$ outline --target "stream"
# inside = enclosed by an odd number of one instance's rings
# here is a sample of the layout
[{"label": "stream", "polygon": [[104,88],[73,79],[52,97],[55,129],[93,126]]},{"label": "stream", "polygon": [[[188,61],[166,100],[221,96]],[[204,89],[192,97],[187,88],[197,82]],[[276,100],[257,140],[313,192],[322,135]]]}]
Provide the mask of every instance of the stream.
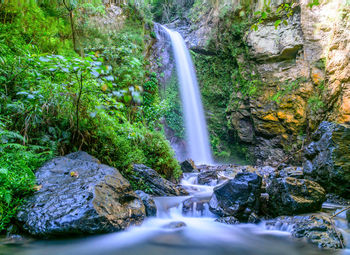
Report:
[{"label": "stream", "polygon": [[[64,255],[76,255],[81,254],[90,255],[122,255],[126,254],[137,255],[151,254],[155,255],[168,254],[166,255],[189,254],[214,255],[214,254],[277,255],[346,254],[350,254],[349,250],[337,251],[322,251],[304,242],[291,239],[287,227],[282,230],[268,230],[263,222],[258,225],[250,224],[228,225],[221,223],[215,222],[215,216],[210,213],[207,202],[212,194],[215,183],[210,185],[197,185],[197,173],[185,174],[181,184],[189,192],[189,196],[175,197],[159,197],[155,198],[158,211],[157,217],[149,218],[140,226],[133,227],[123,232],[79,239],[47,241],[41,241],[26,239],[0,242],[0,255],[45,255],[49,254]],[[185,210],[186,201],[191,201],[190,206],[186,206]],[[325,204],[328,209],[334,205]],[[338,220],[337,225],[345,224]]]}]

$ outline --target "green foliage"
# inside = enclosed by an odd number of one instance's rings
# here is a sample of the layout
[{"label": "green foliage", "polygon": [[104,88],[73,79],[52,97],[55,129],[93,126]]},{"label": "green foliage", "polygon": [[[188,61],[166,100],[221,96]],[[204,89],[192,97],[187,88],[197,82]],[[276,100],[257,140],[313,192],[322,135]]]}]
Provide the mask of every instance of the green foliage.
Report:
[{"label": "green foliage", "polygon": [[311,96],[308,100],[308,106],[313,113],[317,113],[319,110],[323,110],[325,108],[325,104],[323,100],[322,99],[321,95],[314,95],[316,96]]},{"label": "green foliage", "polygon": [[184,15],[187,10],[191,8],[195,1],[193,0],[155,0],[153,1],[152,2],[152,12],[156,21],[164,23],[169,23],[176,19],[177,18],[184,18],[185,15]]},{"label": "green foliage", "polygon": [[255,12],[254,13],[254,14],[256,21],[251,27],[252,30],[258,30],[259,25],[263,23],[267,20],[275,19],[276,15],[279,18],[274,22],[275,29],[277,29],[280,24],[283,23],[284,25],[288,25],[288,23],[287,19],[291,17],[294,13],[293,8],[293,4],[291,3],[284,3],[280,4],[276,10],[277,11],[272,11],[271,4],[271,0],[267,1],[269,2],[264,1],[264,5],[262,9]]},{"label": "green foliage", "polygon": [[278,85],[280,86],[277,88],[277,92],[272,96],[271,96],[270,100],[274,101],[278,104],[280,103],[282,98],[291,93],[300,87],[300,84],[307,81],[307,79],[305,78],[299,78],[293,81],[287,81]]},{"label": "green foliage", "polygon": [[61,11],[52,12],[49,8],[41,8],[36,5],[24,6],[21,7],[12,3],[11,3],[0,6],[0,17],[2,17],[3,21],[0,26],[2,31],[1,34],[2,39],[8,41],[7,45],[10,47],[19,47],[15,45],[19,39],[21,45],[25,43],[38,48],[43,52],[55,53],[70,52],[73,54],[71,48],[71,42],[69,39],[70,33],[70,28],[68,23],[65,19],[61,17]]},{"label": "green foliage", "polygon": [[[123,27],[119,31],[103,32],[97,36],[95,41],[90,37],[80,37],[80,44],[89,49],[101,48],[79,58],[73,49],[69,23],[62,15],[60,8],[54,8],[44,3],[37,5],[34,0],[34,4],[24,5],[23,9],[1,6],[0,13],[2,20],[0,24],[0,201],[0,232],[6,228],[15,214],[22,198],[32,192],[35,181],[33,171],[54,155],[60,155],[81,149],[97,157],[103,162],[116,167],[128,178],[133,163],[141,163],[153,168],[167,178],[179,178],[181,171],[170,146],[160,128],[160,120],[166,108],[158,93],[158,82],[155,75],[147,70],[144,55],[150,32],[145,30],[144,19],[137,9],[131,6],[125,7],[128,15]],[[84,11],[88,21],[83,30],[88,30],[95,26],[89,17],[105,15],[99,3],[91,5],[81,0],[74,12]]]},{"label": "green foliage", "polygon": [[33,171],[53,156],[52,152],[45,147],[26,145],[28,146],[21,145],[25,138],[16,132],[9,131],[4,129],[4,124],[0,122],[0,149],[0,226],[0,233],[4,231],[11,222],[12,218],[16,215],[18,209],[21,204],[23,196],[30,194],[34,191],[35,178]]},{"label": "green foliage", "polygon": [[170,81],[168,82],[167,87],[165,94],[166,102],[166,110],[164,116],[165,116],[166,124],[175,132],[175,136],[176,136],[183,139],[185,138],[185,130],[184,126],[183,113],[181,101],[179,94],[178,82],[176,73],[174,72],[171,77]]}]

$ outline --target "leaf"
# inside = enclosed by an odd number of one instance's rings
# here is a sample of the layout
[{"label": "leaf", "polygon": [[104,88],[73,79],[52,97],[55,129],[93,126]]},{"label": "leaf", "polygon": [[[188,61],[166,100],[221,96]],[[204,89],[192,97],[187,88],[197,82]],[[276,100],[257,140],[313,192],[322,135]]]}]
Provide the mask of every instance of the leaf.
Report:
[{"label": "leaf", "polygon": [[283,20],[283,24],[287,26],[288,24],[287,20]]},{"label": "leaf", "polygon": [[132,96],[127,94],[125,96],[124,94],[124,98],[123,96],[125,102],[128,103],[132,100]]},{"label": "leaf", "polygon": [[38,59],[42,62],[50,62],[50,59],[45,57],[41,57]]},{"label": "leaf", "polygon": [[78,178],[79,176],[78,172],[72,171],[71,170],[70,175],[71,177],[75,177]]},{"label": "leaf", "polygon": [[99,77],[99,73],[97,71],[93,70],[92,72],[91,70],[91,74],[96,77]]},{"label": "leaf", "polygon": [[103,84],[101,87],[101,90],[105,92],[108,88],[107,84]]},{"label": "leaf", "polygon": [[2,174],[7,175],[8,173],[8,169],[4,168],[0,168],[0,174]]},{"label": "leaf", "polygon": [[255,27],[258,25],[254,24],[253,24],[250,29],[253,30],[255,30]]},{"label": "leaf", "polygon": [[280,20],[277,20],[274,24],[276,30],[282,21]]},{"label": "leaf", "polygon": [[41,185],[34,185],[33,188],[35,191],[40,191],[41,190],[43,186]]},{"label": "leaf", "polygon": [[254,11],[254,16],[260,15],[261,11],[256,11],[255,13]]},{"label": "leaf", "polygon": [[10,203],[12,199],[12,195],[10,191],[6,192],[4,195],[4,199],[7,204],[11,204]]},{"label": "leaf", "polygon": [[262,12],[261,17],[262,19],[266,19],[267,17],[267,13],[266,12]]},{"label": "leaf", "polygon": [[107,76],[104,78],[108,81],[114,81],[114,77],[110,75],[111,76]]}]

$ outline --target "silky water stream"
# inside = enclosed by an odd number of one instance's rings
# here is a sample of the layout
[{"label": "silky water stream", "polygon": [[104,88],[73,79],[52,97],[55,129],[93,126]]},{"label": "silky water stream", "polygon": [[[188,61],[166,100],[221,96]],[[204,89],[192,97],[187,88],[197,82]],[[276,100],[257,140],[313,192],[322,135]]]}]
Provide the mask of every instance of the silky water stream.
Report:
[{"label": "silky water stream", "polygon": [[289,255],[334,254],[349,254],[345,252],[322,251],[304,242],[292,240],[288,232],[273,230],[266,230],[263,224],[259,225],[247,224],[231,225],[215,222],[216,217],[209,212],[208,201],[212,194],[215,183],[210,186],[197,184],[197,173],[185,174],[181,184],[189,192],[189,196],[177,197],[159,197],[155,199],[158,210],[157,217],[149,218],[140,226],[132,227],[126,231],[82,239],[50,241],[24,241],[4,244],[0,245],[0,255],[16,254],[21,255],[45,255],[49,254],[62,255],[160,255],[182,255],[186,254],[213,255]]}]

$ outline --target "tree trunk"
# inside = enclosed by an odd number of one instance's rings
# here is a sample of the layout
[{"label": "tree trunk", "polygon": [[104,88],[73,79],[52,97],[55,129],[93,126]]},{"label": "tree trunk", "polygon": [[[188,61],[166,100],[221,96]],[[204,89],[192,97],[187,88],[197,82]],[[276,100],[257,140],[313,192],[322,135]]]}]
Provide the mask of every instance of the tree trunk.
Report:
[{"label": "tree trunk", "polygon": [[73,10],[70,10],[69,13],[70,25],[71,23],[72,37],[73,45],[75,52],[78,52],[76,53],[80,54],[79,50],[78,50],[75,31],[74,21],[73,14]]}]

